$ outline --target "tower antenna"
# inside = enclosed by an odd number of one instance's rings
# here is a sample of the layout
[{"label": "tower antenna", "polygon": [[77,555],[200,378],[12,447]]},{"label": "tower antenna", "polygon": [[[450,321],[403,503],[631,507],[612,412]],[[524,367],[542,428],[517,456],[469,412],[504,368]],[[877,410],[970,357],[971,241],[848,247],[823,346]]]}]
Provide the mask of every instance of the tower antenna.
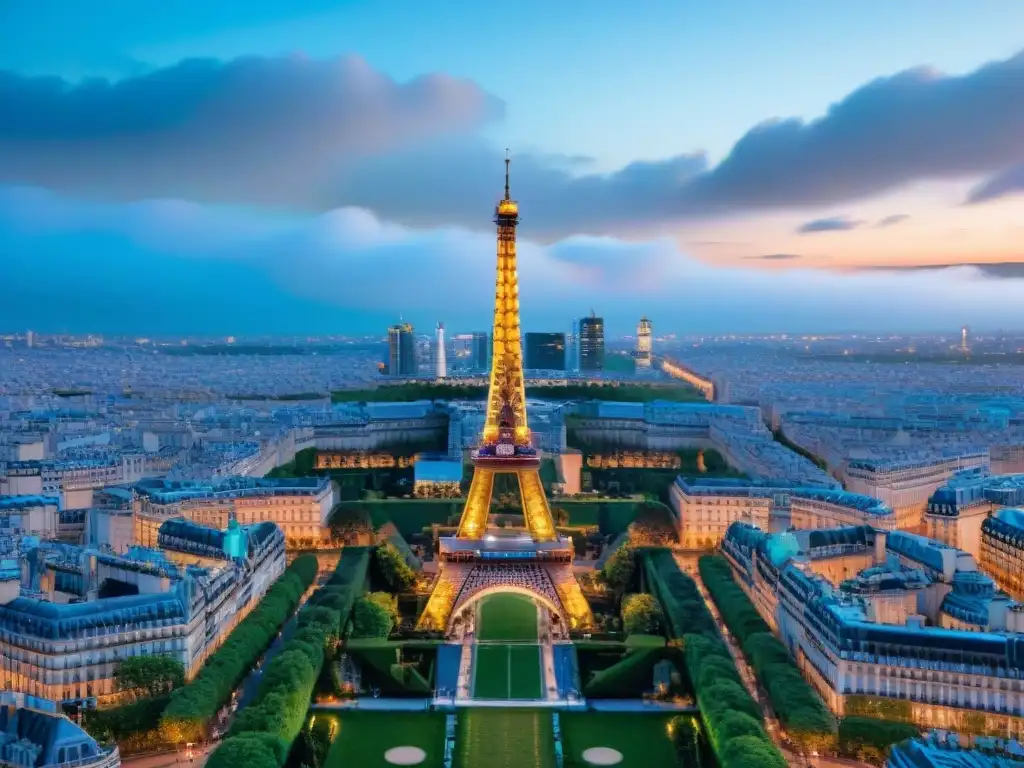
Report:
[{"label": "tower antenna", "polygon": [[505,164],[506,168],[505,179],[505,193],[504,200],[510,200],[510,187],[509,182],[510,164],[510,160],[509,151],[507,147],[506,149]]}]

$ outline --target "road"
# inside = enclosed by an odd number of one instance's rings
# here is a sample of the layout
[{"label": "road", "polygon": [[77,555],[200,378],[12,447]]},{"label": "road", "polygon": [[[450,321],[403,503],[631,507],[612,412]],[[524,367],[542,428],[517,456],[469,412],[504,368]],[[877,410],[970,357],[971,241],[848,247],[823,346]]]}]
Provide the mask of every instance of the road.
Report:
[{"label": "road", "polygon": [[124,758],[121,764],[124,768],[203,768],[208,757],[215,745],[211,745],[205,749],[194,749],[192,753],[193,760],[190,762],[185,751],[154,754]]}]

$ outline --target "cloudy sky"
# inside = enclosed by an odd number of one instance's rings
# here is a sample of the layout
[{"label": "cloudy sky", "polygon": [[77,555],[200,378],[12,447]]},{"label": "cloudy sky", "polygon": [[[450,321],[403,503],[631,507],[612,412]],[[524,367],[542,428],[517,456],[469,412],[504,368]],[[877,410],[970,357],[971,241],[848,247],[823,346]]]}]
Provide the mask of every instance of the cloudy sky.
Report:
[{"label": "cloudy sky", "polygon": [[681,333],[1024,327],[1024,279],[985,264],[1024,262],[1024,4],[1019,0],[948,0],[937,14],[933,1],[689,0],[518,2],[509,13],[492,4],[293,0],[212,3],[207,0],[10,0],[0,5],[0,330],[246,334],[374,332],[401,315],[425,329],[439,319],[458,331],[487,327],[493,281],[493,205],[501,193],[504,147],[513,151],[513,194],[520,202],[524,326],[532,330],[560,329],[594,308],[614,333],[628,333],[642,312],[652,317],[658,331]]}]

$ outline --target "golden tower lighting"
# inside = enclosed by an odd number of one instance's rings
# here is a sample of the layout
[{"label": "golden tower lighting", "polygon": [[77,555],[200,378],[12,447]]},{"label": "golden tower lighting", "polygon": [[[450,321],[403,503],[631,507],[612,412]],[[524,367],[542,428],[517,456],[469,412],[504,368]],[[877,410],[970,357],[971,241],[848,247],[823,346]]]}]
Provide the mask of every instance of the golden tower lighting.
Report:
[{"label": "golden tower lighting", "polygon": [[518,224],[518,204],[510,198],[509,179],[510,160],[506,153],[504,198],[497,204],[494,220],[497,226],[497,273],[494,310],[492,359],[484,429],[480,448],[474,452],[474,475],[457,534],[458,539],[480,539],[485,534],[496,474],[516,474],[526,526],[534,541],[555,541],[557,536],[539,474],[539,456],[532,447],[527,420],[521,339],[516,244],[516,228]]}]

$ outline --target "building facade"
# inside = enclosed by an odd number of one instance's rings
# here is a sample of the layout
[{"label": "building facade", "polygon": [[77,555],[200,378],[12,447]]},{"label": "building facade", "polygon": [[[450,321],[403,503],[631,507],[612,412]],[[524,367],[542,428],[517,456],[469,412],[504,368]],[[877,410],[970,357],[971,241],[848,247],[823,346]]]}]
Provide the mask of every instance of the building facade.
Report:
[{"label": "building facade", "polygon": [[603,318],[592,315],[579,321],[579,371],[590,372],[603,371],[605,354],[605,334]]},{"label": "building facade", "polygon": [[645,369],[651,367],[653,350],[652,343],[652,323],[646,316],[642,316],[639,322],[637,330],[636,346],[634,355],[637,368]]},{"label": "building facade", "polygon": [[1020,600],[1024,600],[1024,509],[1012,508],[1003,508],[984,520],[981,533],[980,560],[987,572],[991,574],[1002,588]]},{"label": "building facade", "polygon": [[418,371],[418,362],[416,356],[414,330],[412,325],[407,322],[389,327],[388,332],[388,376],[415,376]]},{"label": "building facade", "polygon": [[[838,716],[883,707],[904,709],[902,716],[920,726],[968,732],[994,732],[1018,739],[1024,732],[1024,613],[1020,606],[1000,596],[967,553],[946,548],[921,536],[900,532],[887,534],[867,528],[813,532],[819,539],[818,553],[807,551],[793,534],[768,534],[738,523],[728,532],[722,548],[738,582],[796,659],[801,672]],[[862,552],[875,550],[874,564],[838,587],[811,565],[815,558],[845,557],[856,548],[858,538]]]},{"label": "building facade", "polygon": [[566,367],[566,342],[564,333],[532,333],[525,333],[525,368],[533,370],[541,370],[564,371]]},{"label": "building facade", "polygon": [[471,343],[471,368],[478,370],[487,370],[490,366],[490,353],[489,334],[486,332],[473,332]]},{"label": "building facade", "polygon": [[207,482],[182,482],[158,480],[143,481],[135,486],[134,517],[134,538],[137,545],[149,547],[157,546],[160,531],[166,521],[179,518],[220,530],[227,530],[232,519],[244,524],[267,522],[277,525],[290,545],[321,539],[334,501],[334,489],[328,476],[305,478],[228,478]]},{"label": "building facade", "polygon": [[176,519],[161,526],[158,544],[163,551],[136,548],[124,557],[48,542],[22,549],[21,561],[0,571],[3,599],[0,605],[0,686],[52,701],[82,701],[104,704],[117,698],[114,675],[120,661],[133,656],[163,654],[180,660],[190,680],[236,624],[250,611],[285,568],[284,534],[274,524],[232,525],[224,532]]}]

